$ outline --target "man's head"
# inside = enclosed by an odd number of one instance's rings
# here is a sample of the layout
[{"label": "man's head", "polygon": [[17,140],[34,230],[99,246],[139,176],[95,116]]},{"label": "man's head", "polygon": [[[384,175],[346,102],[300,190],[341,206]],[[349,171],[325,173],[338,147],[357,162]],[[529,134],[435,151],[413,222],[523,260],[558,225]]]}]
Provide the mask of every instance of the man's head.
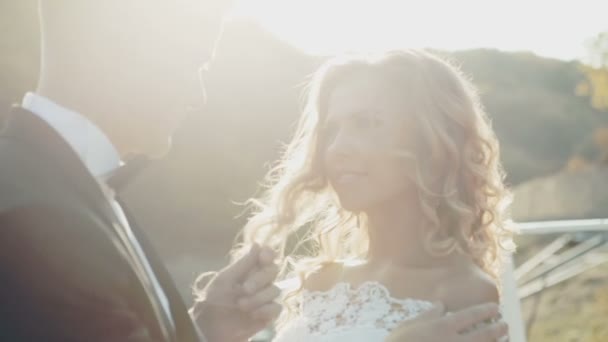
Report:
[{"label": "man's head", "polygon": [[197,70],[210,60],[221,30],[223,18],[235,0],[40,0],[42,35],[42,57],[41,74],[38,92],[71,109],[79,111],[100,126],[122,153],[136,152],[156,155],[168,150],[171,135],[189,106],[198,104],[203,99]]}]

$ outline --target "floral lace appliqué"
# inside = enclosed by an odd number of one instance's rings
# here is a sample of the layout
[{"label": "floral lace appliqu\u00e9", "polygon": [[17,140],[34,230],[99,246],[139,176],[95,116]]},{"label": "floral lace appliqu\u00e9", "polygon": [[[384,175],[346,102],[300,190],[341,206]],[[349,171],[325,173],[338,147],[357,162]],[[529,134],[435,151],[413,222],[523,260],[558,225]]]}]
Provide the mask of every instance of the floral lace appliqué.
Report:
[{"label": "floral lace appliqu\u00e9", "polygon": [[415,317],[422,312],[432,308],[432,303],[424,300],[408,299],[398,299],[391,296],[387,288],[378,282],[368,281],[355,288],[349,283],[341,282],[328,291],[303,291],[300,306],[300,315],[306,318],[307,331],[311,335],[322,335],[347,329],[366,327],[382,330],[389,332],[395,328],[404,321]]}]

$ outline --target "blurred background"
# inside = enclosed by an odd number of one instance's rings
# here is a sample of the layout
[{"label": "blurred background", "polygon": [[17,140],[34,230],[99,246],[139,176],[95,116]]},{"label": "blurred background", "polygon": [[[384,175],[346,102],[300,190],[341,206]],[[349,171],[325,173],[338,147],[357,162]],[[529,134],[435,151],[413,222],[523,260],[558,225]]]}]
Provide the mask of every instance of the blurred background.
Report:
[{"label": "blurred background", "polygon": [[[204,113],[191,116],[175,136],[172,153],[149,168],[129,187],[127,201],[142,224],[147,229],[176,279],[186,301],[191,302],[190,285],[198,273],[223,266],[236,232],[244,224],[243,207],[237,204],[254,195],[266,170],[292,131],[302,103],[301,94],[303,82],[328,55],[341,52],[408,47],[426,47],[457,62],[481,90],[483,100],[502,145],[502,159],[515,194],[513,214],[517,221],[608,217],[608,3],[604,1],[435,1],[243,0],[237,4],[218,47],[216,57],[205,77],[209,101]],[[608,341],[608,263],[600,263],[575,277],[525,297],[521,303],[529,341]],[[37,10],[36,0],[0,0],[0,112],[7,112],[11,104],[19,103],[25,91],[35,90],[39,62]],[[548,236],[519,238],[515,264],[520,264],[556,237]],[[569,244],[581,242],[574,238]]]}]

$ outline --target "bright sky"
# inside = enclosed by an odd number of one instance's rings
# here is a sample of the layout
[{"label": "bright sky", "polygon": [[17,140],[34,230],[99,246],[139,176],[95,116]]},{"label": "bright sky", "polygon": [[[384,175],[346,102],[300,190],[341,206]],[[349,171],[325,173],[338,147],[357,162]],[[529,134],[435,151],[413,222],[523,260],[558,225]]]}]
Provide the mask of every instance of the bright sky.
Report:
[{"label": "bright sky", "polygon": [[378,49],[413,47],[426,47],[453,50],[487,47],[510,51],[531,51],[539,55],[569,60],[586,56],[585,42],[599,32],[608,30],[608,0],[452,0],[242,0],[235,14],[251,16],[269,30],[288,42],[312,54],[330,54],[348,51],[366,51]]}]

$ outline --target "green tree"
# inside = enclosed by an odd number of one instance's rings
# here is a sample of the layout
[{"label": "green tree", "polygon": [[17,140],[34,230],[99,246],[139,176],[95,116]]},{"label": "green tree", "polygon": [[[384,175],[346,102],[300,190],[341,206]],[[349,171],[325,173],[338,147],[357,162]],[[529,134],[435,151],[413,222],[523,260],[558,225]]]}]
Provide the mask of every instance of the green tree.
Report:
[{"label": "green tree", "polygon": [[588,47],[589,51],[589,67],[586,68],[586,74],[590,88],[590,93],[592,104],[598,109],[608,111],[608,31],[599,34],[591,41]]},{"label": "green tree", "polygon": [[[580,66],[586,78],[583,82],[579,83],[575,90],[577,95],[589,97],[591,104],[597,111],[608,112],[608,31],[599,34],[591,40],[587,47],[589,52],[587,64]],[[568,170],[574,170],[578,169],[582,162],[598,162],[604,164],[608,163],[608,125],[602,125],[595,128],[589,138],[578,151],[584,150],[588,152],[584,155],[578,154],[572,157],[568,164]],[[592,151],[592,160],[589,152]]]}]

